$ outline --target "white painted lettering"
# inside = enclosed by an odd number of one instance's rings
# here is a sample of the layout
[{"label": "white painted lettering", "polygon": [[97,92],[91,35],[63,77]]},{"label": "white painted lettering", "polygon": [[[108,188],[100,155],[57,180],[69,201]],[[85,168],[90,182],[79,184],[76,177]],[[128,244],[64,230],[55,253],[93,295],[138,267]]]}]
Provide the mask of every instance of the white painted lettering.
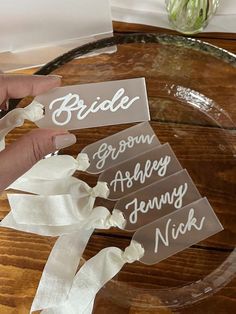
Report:
[{"label": "white painted lettering", "polygon": [[183,202],[183,198],[186,194],[188,189],[188,185],[185,181],[185,183],[180,185],[177,187],[173,188],[173,190],[160,195],[159,197],[154,197],[146,202],[142,201],[138,202],[138,198],[135,198],[130,202],[126,204],[125,209],[129,209],[131,207],[132,210],[130,214],[129,219],[130,223],[134,224],[137,223],[138,218],[138,214],[141,213],[145,214],[149,212],[151,210],[161,210],[163,206],[167,204],[172,205],[173,205],[175,209],[180,209],[182,206]]},{"label": "white painted lettering", "polygon": [[167,155],[165,157],[161,157],[160,160],[155,160],[153,161],[147,160],[144,166],[144,169],[141,169],[141,167],[140,162],[136,164],[132,173],[129,171],[125,171],[123,174],[122,171],[118,170],[115,175],[115,178],[111,181],[110,186],[113,187],[114,193],[118,190],[124,192],[124,188],[131,188],[135,182],[140,182],[141,184],[145,183],[146,179],[151,177],[153,174],[153,172],[155,172],[161,177],[165,176],[167,169],[168,166],[171,161],[171,157]]},{"label": "white painted lettering", "polygon": [[[72,117],[72,112],[77,111],[77,120],[82,120],[86,118],[90,114],[95,113],[99,111],[109,111],[113,113],[119,110],[126,110],[132,106],[134,102],[140,99],[139,95],[131,99],[123,94],[125,94],[125,88],[120,88],[115,94],[111,100],[105,100],[100,103],[100,97],[97,97],[97,100],[93,102],[90,106],[86,105],[84,100],[79,98],[81,97],[77,94],[70,93],[67,95],[56,99],[51,102],[48,109],[53,110],[56,104],[57,108],[52,114],[52,120],[54,124],[62,126],[67,124],[71,121]],[[61,117],[64,113],[63,118]]]},{"label": "white painted lettering", "polygon": [[171,218],[167,220],[166,226],[164,232],[164,236],[158,227],[157,229],[156,227],[155,236],[155,241],[154,252],[158,254],[160,240],[162,242],[164,246],[169,247],[170,245],[170,240],[177,240],[181,235],[185,235],[187,232],[191,232],[192,228],[198,231],[201,231],[206,217],[204,215],[201,219],[199,224],[197,224],[197,220],[194,216],[195,213],[193,208],[192,207],[189,211],[188,218],[186,223],[182,222],[177,226],[173,223],[171,227],[172,220]]},{"label": "white painted lettering", "polygon": [[127,140],[120,140],[117,146],[118,147],[114,147],[105,143],[101,144],[97,152],[93,155],[93,159],[98,159],[96,166],[97,169],[101,169],[104,167],[107,160],[109,158],[112,160],[116,160],[120,155],[129,149],[133,148],[136,145],[142,144],[146,144],[150,145],[154,139],[155,135],[148,135],[150,134],[145,135],[141,134],[141,135],[133,137],[132,136],[128,136]]}]

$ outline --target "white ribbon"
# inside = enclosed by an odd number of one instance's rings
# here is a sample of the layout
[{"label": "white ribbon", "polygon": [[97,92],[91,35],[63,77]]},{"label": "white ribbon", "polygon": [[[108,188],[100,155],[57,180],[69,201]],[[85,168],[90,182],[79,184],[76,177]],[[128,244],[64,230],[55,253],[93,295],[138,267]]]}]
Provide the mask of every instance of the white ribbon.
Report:
[{"label": "white ribbon", "polygon": [[109,194],[109,190],[106,183],[99,182],[93,189],[82,181],[75,179],[76,184],[73,184],[68,191],[72,194],[52,195],[35,195],[13,194],[9,194],[8,197],[11,209],[10,213],[0,222],[0,226],[47,236],[57,236],[77,231],[80,228],[82,228],[84,222],[93,217],[93,209],[96,197],[101,197],[106,198]]},{"label": "white ribbon", "polygon": [[66,235],[61,236],[57,241],[54,246],[44,269],[35,298],[32,305],[31,311],[33,311],[55,307],[64,302],[65,302],[71,288],[76,271],[81,257],[89,239],[95,228],[104,229],[108,229],[112,227],[116,227],[123,228],[126,222],[121,212],[115,209],[112,214],[104,207],[97,207],[92,212],[87,221],[82,226],[84,228],[79,231]]},{"label": "white ribbon", "polygon": [[[65,301],[71,288],[73,279],[81,257],[88,241],[94,229],[108,229],[112,227],[124,228],[126,222],[121,211],[115,209],[111,214],[107,208],[103,207],[88,208],[88,197],[84,202],[85,208],[78,208],[74,202],[71,195],[51,195],[47,196],[31,195],[13,194],[8,196],[11,207],[11,212],[1,221],[0,226],[13,228],[19,230],[48,236],[62,235],[57,241],[49,257],[32,306],[32,311],[48,308],[55,307],[61,302]],[[100,183],[94,188],[90,188],[90,193],[89,198],[94,199],[89,205],[94,205],[95,198],[100,195],[105,196],[108,188]],[[92,302],[89,307],[92,308]]]},{"label": "white ribbon", "polygon": [[[41,185],[43,190],[44,185],[52,186],[54,181],[59,180],[59,184],[64,185],[62,180],[66,180],[72,176],[76,170],[86,171],[90,164],[89,159],[87,154],[79,153],[76,159],[71,156],[67,155],[59,155],[53,156],[49,158],[43,159],[36,163],[32,168],[19,178],[12,184],[8,188],[25,191],[33,193],[33,189],[37,191],[36,194],[41,194]],[[44,191],[46,190],[44,187]]]},{"label": "white ribbon", "polygon": [[121,270],[125,263],[132,263],[140,259],[144,254],[144,249],[137,241],[132,240],[129,247],[126,248],[124,252],[118,248],[112,247],[103,249],[95,256],[89,260],[80,268],[73,281],[71,289],[65,302],[59,304],[58,306],[41,311],[44,314],[85,314],[92,313],[92,309],[95,297],[98,291]]},{"label": "white ribbon", "polygon": [[[11,209],[11,212],[15,221],[20,224],[56,226],[65,226],[74,224],[84,220],[91,211],[97,197],[107,198],[109,194],[109,190],[106,183],[99,182],[93,189],[82,181],[76,179],[75,184],[67,187],[66,193],[70,193],[71,194],[53,195],[35,195],[13,194],[8,194],[8,198]],[[56,191],[58,189],[54,187]]]},{"label": "white ribbon", "polygon": [[50,254],[44,269],[32,306],[30,311],[35,311],[52,307],[63,302],[64,302],[70,291],[73,279],[76,273],[82,254],[93,231],[92,229],[88,230],[83,230],[59,237],[54,246]]},{"label": "white ribbon", "polygon": [[24,108],[17,108],[11,111],[4,116],[0,121],[0,151],[2,151],[5,147],[5,138],[7,134],[15,128],[18,127],[22,126],[24,124],[24,120],[28,120],[34,122],[43,118],[44,113],[43,108],[44,108],[42,104],[38,103],[37,101],[33,101],[31,104]]},{"label": "white ribbon", "polygon": [[14,194],[8,196],[8,198],[14,220],[20,224],[40,225],[55,226],[62,226],[71,225],[81,220],[81,216],[79,213],[79,211],[74,204],[73,200],[69,194],[65,195],[51,195],[47,196]]},{"label": "white ribbon", "polygon": [[80,181],[82,185],[86,183],[74,177],[69,177],[65,179],[53,180],[39,180],[35,179],[25,180],[16,180],[8,189],[12,188],[13,189],[30,193],[45,195],[66,194],[67,194],[70,189],[74,184],[78,186],[79,182]]}]

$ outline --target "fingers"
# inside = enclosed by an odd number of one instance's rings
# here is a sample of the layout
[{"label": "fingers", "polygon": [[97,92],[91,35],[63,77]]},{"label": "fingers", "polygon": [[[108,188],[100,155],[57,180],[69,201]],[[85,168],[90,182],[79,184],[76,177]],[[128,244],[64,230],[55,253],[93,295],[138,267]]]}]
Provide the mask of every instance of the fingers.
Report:
[{"label": "fingers", "polygon": [[53,88],[60,86],[61,82],[61,77],[53,75],[49,76],[18,75],[14,75],[0,74],[0,107],[2,103],[4,107],[8,99],[13,98],[20,98],[28,96],[35,96],[48,91]]},{"label": "fingers", "polygon": [[3,151],[0,154],[0,192],[6,188],[19,177],[31,168],[37,161],[41,159],[46,155],[59,149],[70,146],[76,142],[76,138],[74,135],[67,132],[51,130],[40,129],[36,129],[25,135],[17,141],[10,145]]}]

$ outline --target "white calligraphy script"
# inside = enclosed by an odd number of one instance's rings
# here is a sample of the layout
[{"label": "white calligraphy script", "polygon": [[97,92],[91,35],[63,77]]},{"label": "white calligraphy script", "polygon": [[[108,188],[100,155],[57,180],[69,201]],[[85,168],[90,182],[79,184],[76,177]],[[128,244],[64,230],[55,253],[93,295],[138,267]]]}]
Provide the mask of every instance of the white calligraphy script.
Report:
[{"label": "white calligraphy script", "polygon": [[160,195],[160,197],[155,197],[150,200],[146,202],[141,200],[138,204],[138,199],[134,198],[131,202],[126,204],[125,209],[127,209],[131,206],[133,209],[129,217],[129,221],[133,224],[137,223],[138,217],[138,212],[145,213],[143,214],[148,213],[150,209],[162,210],[163,205],[168,204],[172,205],[173,203],[174,208],[178,209],[182,207],[184,194],[185,195],[188,189],[188,185],[189,184],[185,183],[178,186],[180,187],[176,187],[171,191],[173,192],[167,192],[163,194]]},{"label": "white calligraphy script", "polygon": [[95,101],[90,105],[86,105],[84,100],[79,98],[81,97],[77,94],[70,93],[65,96],[53,100],[50,104],[48,109],[53,110],[56,105],[56,108],[52,114],[52,120],[54,124],[62,126],[67,124],[71,121],[72,117],[72,112],[76,111],[77,119],[82,120],[86,118],[89,114],[98,112],[99,111],[106,111],[115,112],[120,109],[126,110],[136,101],[141,98],[138,96],[131,99],[125,95],[125,88],[120,88],[115,94],[111,100],[107,100],[101,101],[101,97],[97,97]]},{"label": "white calligraphy script", "polygon": [[134,147],[137,144],[144,144],[146,143],[150,145],[154,139],[155,135],[150,136],[152,135],[146,134],[148,135],[141,134],[141,135],[133,137],[134,136],[128,136],[127,140],[123,140],[119,141],[118,146],[119,147],[113,147],[113,146],[106,143],[101,144],[97,152],[93,155],[93,159],[97,158],[99,159],[97,163],[96,162],[96,167],[97,169],[101,169],[103,168],[108,157],[109,157],[113,160],[116,160],[120,154],[124,153],[127,150]]},{"label": "white calligraphy script", "polygon": [[[197,224],[197,220],[194,216],[195,213],[193,208],[192,207],[189,211],[188,218],[186,223],[181,223],[177,226],[173,223],[171,218],[167,221],[165,229],[164,236],[161,232],[159,228],[156,228],[154,253],[158,253],[159,245],[159,241],[162,241],[163,245],[167,247],[169,247],[170,243],[170,238],[172,238],[172,240],[176,240],[180,235],[183,235],[187,233],[187,232],[191,232],[192,228],[193,228],[199,231],[202,230],[204,221],[206,217],[204,215],[202,218],[198,226]],[[171,224],[172,222],[172,226],[170,226]]]},{"label": "white calligraphy script", "polygon": [[171,157],[167,155],[167,156],[159,158],[161,159],[152,161],[151,160],[147,160],[144,166],[144,169],[140,169],[141,167],[140,163],[137,163],[132,173],[129,171],[125,171],[124,175],[121,170],[117,171],[114,180],[111,181],[110,186],[113,187],[114,192],[116,192],[118,187],[123,193],[126,184],[126,188],[131,188],[135,182],[139,181],[141,184],[145,183],[146,179],[151,177],[153,173],[153,172],[157,172],[157,174],[161,177],[165,176],[167,169],[168,166],[171,160]]}]

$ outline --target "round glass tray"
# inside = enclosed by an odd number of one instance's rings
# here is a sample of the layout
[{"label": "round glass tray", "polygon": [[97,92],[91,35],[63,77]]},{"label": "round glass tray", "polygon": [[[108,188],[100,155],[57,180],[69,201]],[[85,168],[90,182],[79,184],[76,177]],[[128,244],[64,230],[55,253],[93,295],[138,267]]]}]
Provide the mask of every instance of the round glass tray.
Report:
[{"label": "round glass tray", "polygon": [[[235,148],[236,144],[235,130],[236,112],[236,56],[224,50],[196,40],[183,37],[153,34],[134,34],[103,39],[75,49],[45,65],[36,73],[47,74],[53,71],[63,76],[63,84],[67,85],[142,77],[146,79],[151,116],[151,124],[162,143],[169,142],[183,167],[187,169],[202,195],[207,197],[225,229],[220,233],[154,266],[147,266],[137,263],[126,265],[116,277],[102,289],[101,295],[124,308],[131,305],[137,308],[154,310],[163,306],[178,308],[198,301],[214,293],[231,281],[236,271],[235,228],[236,180]],[[91,240],[83,258],[88,259],[104,247],[117,246],[124,248],[128,245],[132,234],[113,229],[107,232],[97,231]],[[88,144],[128,127],[130,125],[122,125],[76,131],[79,141],[74,149],[68,149],[63,152],[75,155]],[[90,54],[117,44],[117,52],[90,56]],[[95,184],[96,178],[83,174],[77,175],[91,184]],[[100,203],[109,206],[104,200]],[[84,58],[74,59],[81,56]]]}]

